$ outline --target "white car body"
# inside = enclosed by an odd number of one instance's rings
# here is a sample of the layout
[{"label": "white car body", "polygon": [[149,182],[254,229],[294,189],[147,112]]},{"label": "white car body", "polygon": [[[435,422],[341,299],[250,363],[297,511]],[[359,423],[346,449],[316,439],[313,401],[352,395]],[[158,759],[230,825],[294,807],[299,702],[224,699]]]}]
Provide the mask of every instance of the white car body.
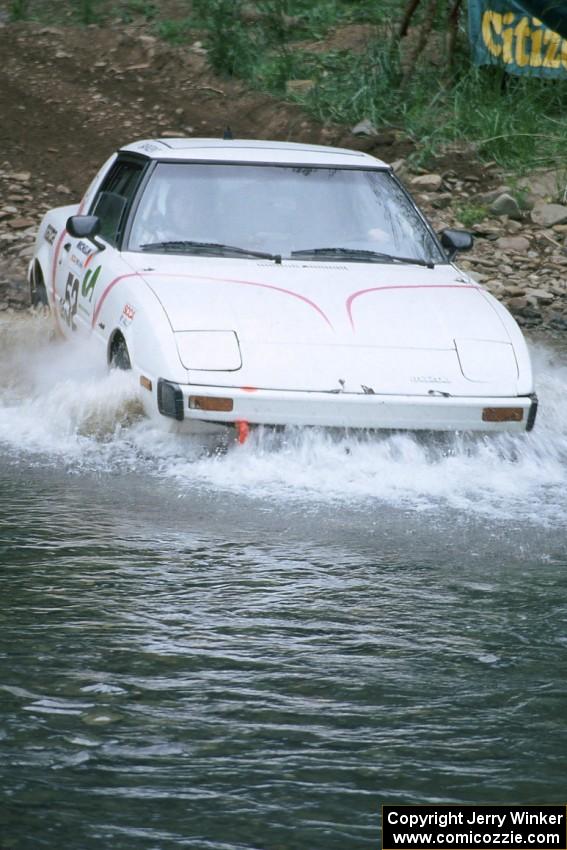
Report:
[{"label": "white car body", "polygon": [[[507,310],[477,283],[444,257],[433,266],[308,257],[207,256],[132,249],[107,243],[101,235],[93,239],[72,237],[66,229],[69,216],[86,215],[119,157],[129,157],[147,171],[159,163],[225,163],[335,169],[373,169],[392,175],[387,165],[361,152],[298,144],[223,140],[164,139],[133,143],[111,157],[96,176],[80,204],[58,208],[47,213],[40,226],[29,276],[33,294],[43,286],[57,325],[64,335],[87,334],[99,344],[101,357],[108,361],[119,339],[125,340],[131,367],[141,382],[146,411],[176,425],[175,429],[213,430],[237,423],[375,429],[516,431],[531,430],[537,409],[529,355],[521,331]],[[133,216],[144,189],[140,183],[126,215]]]}]

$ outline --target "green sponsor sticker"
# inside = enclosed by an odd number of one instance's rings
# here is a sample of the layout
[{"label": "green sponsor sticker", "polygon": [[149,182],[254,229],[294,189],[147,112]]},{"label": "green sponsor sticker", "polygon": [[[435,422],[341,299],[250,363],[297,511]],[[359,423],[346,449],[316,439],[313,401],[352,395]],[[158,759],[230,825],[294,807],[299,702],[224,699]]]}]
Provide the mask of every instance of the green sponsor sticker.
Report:
[{"label": "green sponsor sticker", "polygon": [[89,268],[84,278],[82,284],[81,293],[84,298],[88,298],[89,302],[91,301],[95,286],[101,270],[101,266],[98,266],[93,273]]}]

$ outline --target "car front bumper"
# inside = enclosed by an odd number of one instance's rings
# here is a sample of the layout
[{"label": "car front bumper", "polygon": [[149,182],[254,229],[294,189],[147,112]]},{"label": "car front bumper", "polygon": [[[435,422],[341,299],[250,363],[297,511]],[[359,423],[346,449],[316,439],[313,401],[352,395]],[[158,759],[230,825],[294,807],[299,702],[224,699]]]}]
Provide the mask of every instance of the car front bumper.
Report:
[{"label": "car front bumper", "polygon": [[[178,387],[178,412],[182,412],[183,422],[191,428],[191,424],[230,425],[240,421],[253,425],[284,426],[288,425],[329,427],[334,428],[457,431],[514,432],[529,431],[533,426],[537,410],[537,399],[535,395],[503,398],[485,397],[465,397],[389,395],[265,390],[185,385]],[[230,401],[231,410],[203,409],[203,405],[212,407],[228,406]]]}]

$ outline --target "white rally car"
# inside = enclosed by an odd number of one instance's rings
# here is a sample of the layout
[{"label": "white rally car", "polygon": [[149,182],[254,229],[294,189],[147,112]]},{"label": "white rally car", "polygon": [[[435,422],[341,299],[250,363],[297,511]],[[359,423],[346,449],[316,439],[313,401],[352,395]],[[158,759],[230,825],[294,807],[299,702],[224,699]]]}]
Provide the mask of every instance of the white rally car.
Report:
[{"label": "white rally car", "polygon": [[91,334],[107,363],[133,370],[142,387],[147,412],[180,423],[175,427],[212,430],[235,424],[242,437],[250,424],[324,426],[347,428],[521,431],[533,428],[537,406],[529,355],[519,327],[504,307],[451,262],[456,252],[472,247],[471,234],[446,230],[438,238],[389,167],[363,152],[281,142],[170,138],[132,143],[111,157],[96,176],[79,205],[53,209],[42,220],[29,273],[32,303],[48,302],[60,330],[67,336]]}]

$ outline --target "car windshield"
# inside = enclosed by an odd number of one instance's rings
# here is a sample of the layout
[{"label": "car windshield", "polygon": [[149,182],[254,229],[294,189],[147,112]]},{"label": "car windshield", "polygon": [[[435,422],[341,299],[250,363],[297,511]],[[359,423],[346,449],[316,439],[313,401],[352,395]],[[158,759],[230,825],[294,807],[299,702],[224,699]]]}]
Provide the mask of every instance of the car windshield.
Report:
[{"label": "car windshield", "polygon": [[446,262],[430,231],[403,190],[388,171],[321,167],[182,163],[158,163],[146,185],[136,211],[129,238],[129,250],[225,256],[246,256],[246,252],[263,252],[268,255],[287,258],[369,262],[412,261],[429,264]]}]

